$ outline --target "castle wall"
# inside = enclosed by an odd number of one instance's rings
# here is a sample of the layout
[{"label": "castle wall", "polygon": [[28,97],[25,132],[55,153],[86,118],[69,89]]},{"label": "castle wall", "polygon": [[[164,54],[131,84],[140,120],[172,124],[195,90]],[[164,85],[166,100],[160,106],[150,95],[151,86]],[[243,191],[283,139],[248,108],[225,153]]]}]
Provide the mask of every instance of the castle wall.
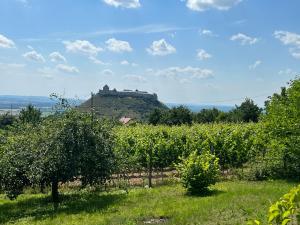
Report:
[{"label": "castle wall", "polygon": [[126,92],[110,91],[106,91],[100,90],[98,94],[98,95],[102,96],[106,96],[123,97],[129,97],[142,98],[152,100],[158,100],[157,96],[156,94],[152,94],[140,92]]}]

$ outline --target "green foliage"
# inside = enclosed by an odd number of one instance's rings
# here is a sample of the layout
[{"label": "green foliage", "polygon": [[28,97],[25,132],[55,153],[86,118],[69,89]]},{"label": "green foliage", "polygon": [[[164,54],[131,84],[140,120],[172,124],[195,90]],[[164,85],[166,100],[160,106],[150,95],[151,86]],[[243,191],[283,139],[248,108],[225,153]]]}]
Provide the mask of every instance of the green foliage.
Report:
[{"label": "green foliage", "polygon": [[176,166],[177,169],[181,178],[182,185],[187,189],[187,191],[193,194],[204,194],[207,190],[209,186],[214,184],[217,182],[220,171],[219,169],[218,158],[214,155],[206,151],[205,151],[200,154],[196,151],[193,151],[189,156]]},{"label": "green foliage", "polygon": [[264,118],[265,129],[268,134],[270,139],[275,139],[283,145],[282,158],[285,175],[293,178],[300,177],[300,79],[298,78],[291,82],[289,88],[283,88],[281,94],[274,94],[266,104],[266,114]]},{"label": "green foliage", "polygon": [[[268,219],[268,224],[271,225],[279,225],[298,224],[300,221],[300,184],[299,186],[294,188],[290,190],[290,192],[284,195],[280,200],[275,203],[269,208]],[[258,225],[262,224],[260,221],[256,220],[252,221],[249,221],[248,224],[251,225]]]},{"label": "green foliage", "polygon": [[58,117],[50,117],[44,121],[39,125],[21,124],[13,130],[11,132],[0,154],[0,184],[2,188],[12,199],[22,192],[23,188],[29,185],[52,185],[52,192],[53,200],[57,201],[58,189],[58,183],[79,180],[85,185],[89,184],[93,185],[98,184],[103,184],[110,176],[113,170],[114,156],[112,150],[112,144],[111,127],[107,124],[98,120],[93,121],[89,115],[81,114],[74,111],[69,111]]},{"label": "green foliage", "polygon": [[14,116],[9,115],[9,113],[7,113],[3,115],[0,115],[0,129],[3,129],[8,127],[9,126],[14,125],[12,124],[16,121],[16,117]]},{"label": "green foliage", "polygon": [[215,124],[184,126],[164,126],[138,125],[130,127],[117,127],[114,129],[115,137],[115,153],[119,160],[118,164],[120,171],[126,172],[135,171],[147,168],[150,154],[151,155],[153,168],[158,169],[170,167],[180,162],[179,158],[188,156],[194,151],[203,151],[209,149],[219,158],[220,166],[224,169],[235,167],[240,167],[247,162],[258,152],[263,151],[264,147],[264,141],[257,142],[257,138],[261,130],[261,124]]},{"label": "green foliage", "polygon": [[194,116],[194,122],[199,123],[212,123],[217,121],[217,119],[222,112],[215,108],[211,109],[202,109],[198,114],[197,112]]},{"label": "green foliage", "polygon": [[30,104],[26,108],[21,110],[19,116],[19,120],[23,123],[30,123],[35,124],[40,122],[41,120],[41,112],[40,110],[35,108],[34,106]]},{"label": "green foliage", "polygon": [[248,98],[245,99],[245,100],[240,106],[236,107],[236,111],[240,112],[241,120],[244,122],[258,122],[259,117],[262,111],[262,109],[257,106],[254,102],[254,101]]},{"label": "green foliage", "polygon": [[180,107],[175,107],[171,109],[167,110],[163,109],[156,109],[151,112],[149,117],[148,119],[149,123],[153,125],[162,124],[173,126],[176,125],[181,125],[186,124],[191,125],[193,120],[191,111],[185,107],[183,106],[178,106]]},{"label": "green foliage", "polygon": [[86,189],[77,190],[61,189],[63,201],[58,209],[54,211],[48,195],[40,194],[31,194],[27,193],[18,197],[15,201],[9,201],[4,195],[0,195],[0,224],[19,225],[83,225],[132,225],[145,224],[145,221],[149,221],[153,218],[168,218],[165,224],[180,225],[189,224],[206,225],[210,224],[229,225],[245,224],[248,218],[256,218],[260,220],[266,219],[263,217],[268,208],[268,202],[272,202],[278,199],[292,187],[294,183],[283,181],[267,181],[261,182],[228,181],[224,182],[219,182],[213,186],[209,196],[205,197],[191,196],[185,196],[186,191],[180,184],[164,185],[151,189],[137,188],[131,189],[128,193],[119,190],[106,192],[90,191]]}]

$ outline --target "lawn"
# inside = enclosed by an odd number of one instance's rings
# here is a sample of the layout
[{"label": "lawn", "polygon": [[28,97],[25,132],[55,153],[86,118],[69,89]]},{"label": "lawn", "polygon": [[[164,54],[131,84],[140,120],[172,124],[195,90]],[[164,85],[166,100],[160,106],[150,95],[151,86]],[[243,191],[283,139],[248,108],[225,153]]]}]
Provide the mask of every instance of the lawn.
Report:
[{"label": "lawn", "polygon": [[186,195],[184,189],[178,184],[173,184],[165,185],[149,189],[140,188],[132,189],[127,194],[125,191],[99,192],[92,192],[82,191],[64,193],[63,200],[57,211],[54,211],[49,195],[35,194],[26,194],[19,196],[17,200],[10,201],[0,194],[0,224],[18,224],[61,225],[68,224],[77,225],[81,224],[88,225],[111,224],[115,225],[120,224],[151,224],[151,222],[164,222],[161,224],[199,224],[203,225],[224,224],[243,224],[250,218],[256,218],[263,219],[271,203],[277,200],[285,193],[296,184],[283,181],[253,182],[234,181],[226,182],[221,182],[212,187],[212,192],[206,196],[190,196]]}]

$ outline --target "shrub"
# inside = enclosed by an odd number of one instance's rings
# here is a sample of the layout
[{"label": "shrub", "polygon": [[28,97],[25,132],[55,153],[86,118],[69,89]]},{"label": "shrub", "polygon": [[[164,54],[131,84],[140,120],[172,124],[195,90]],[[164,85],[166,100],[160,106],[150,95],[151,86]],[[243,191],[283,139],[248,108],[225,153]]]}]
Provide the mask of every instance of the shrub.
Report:
[{"label": "shrub", "polygon": [[204,152],[200,154],[196,151],[194,151],[181,163],[177,165],[177,169],[180,175],[183,186],[192,194],[201,194],[205,193],[210,185],[215,184],[218,178],[219,172],[219,165],[218,163],[219,159],[214,155],[208,152]]}]

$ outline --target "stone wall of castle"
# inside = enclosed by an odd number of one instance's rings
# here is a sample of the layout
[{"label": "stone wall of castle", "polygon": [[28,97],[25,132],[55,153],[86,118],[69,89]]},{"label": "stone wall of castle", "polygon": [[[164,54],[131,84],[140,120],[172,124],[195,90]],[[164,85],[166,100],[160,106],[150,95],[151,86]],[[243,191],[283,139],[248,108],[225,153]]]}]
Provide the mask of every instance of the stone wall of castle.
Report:
[{"label": "stone wall of castle", "polygon": [[156,94],[151,94],[146,92],[138,91],[117,91],[116,89],[112,90],[109,90],[108,85],[104,86],[103,90],[98,90],[100,91],[96,94],[100,96],[105,96],[122,97],[129,97],[140,98],[147,99],[155,101],[159,100]]}]

